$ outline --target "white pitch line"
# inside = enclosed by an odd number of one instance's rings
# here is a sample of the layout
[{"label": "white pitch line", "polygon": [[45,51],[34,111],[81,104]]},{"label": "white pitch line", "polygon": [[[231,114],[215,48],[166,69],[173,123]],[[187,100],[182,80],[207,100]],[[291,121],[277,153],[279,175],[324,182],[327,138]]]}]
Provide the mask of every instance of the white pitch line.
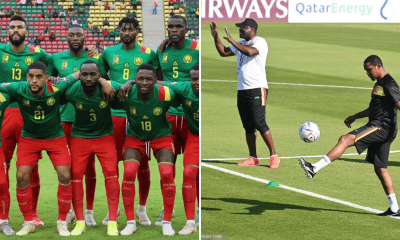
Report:
[{"label": "white pitch line", "polygon": [[[290,83],[271,82],[268,82],[268,84],[277,85],[285,85],[300,86],[317,87],[336,88],[342,88],[353,89],[372,90],[372,88],[362,87],[343,86],[335,85],[326,85],[308,84]],[[237,81],[231,80],[217,80],[205,79],[201,79],[201,81],[216,82],[226,82],[237,83]]]},{"label": "white pitch line", "polygon": [[[202,162],[213,161],[233,161],[247,159],[245,158],[216,158],[214,159],[201,159]],[[326,155],[311,155],[309,156],[296,156],[280,157],[280,159],[297,159],[301,157],[305,158],[309,158],[322,157]],[[346,154],[341,155],[343,156],[350,156],[359,155],[358,153],[350,153]],[[393,150],[395,151],[390,151],[390,153],[399,153],[400,151],[400,150]],[[258,158],[259,160],[268,159],[270,158]],[[366,153],[362,153],[361,155],[366,155]]]},{"label": "white pitch line", "polygon": [[[375,213],[379,213],[383,212],[383,211],[363,206],[349,202],[338,199],[333,198],[304,190],[291,187],[284,185],[280,185],[279,187],[284,189],[303,194],[314,197],[333,202],[345,205],[350,207],[359,209]],[[223,168],[215,166],[210,164],[202,163],[201,166],[207,167],[216,170],[237,176],[252,180],[263,183],[268,184],[270,181],[263,179],[244,174]],[[398,219],[400,218],[392,217]]]}]

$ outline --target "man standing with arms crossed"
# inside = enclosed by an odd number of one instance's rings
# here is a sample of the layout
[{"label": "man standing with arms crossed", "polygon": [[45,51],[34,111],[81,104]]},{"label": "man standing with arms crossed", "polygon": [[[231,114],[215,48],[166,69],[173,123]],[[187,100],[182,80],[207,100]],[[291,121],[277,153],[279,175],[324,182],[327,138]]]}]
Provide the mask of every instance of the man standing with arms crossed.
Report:
[{"label": "man standing with arms crossed", "polygon": [[238,99],[237,104],[242,123],[246,133],[246,140],[248,147],[250,156],[244,161],[237,164],[237,166],[252,166],[259,165],[256,149],[256,142],[257,130],[259,131],[270,152],[270,168],[278,168],[280,161],[275,149],[271,132],[265,120],[265,107],[268,91],[268,86],[266,77],[265,66],[268,50],[268,46],[265,40],[257,35],[258,24],[252,19],[248,18],[244,21],[235,25],[239,27],[240,37],[245,39],[239,42],[234,41],[229,33],[227,28],[224,28],[228,37],[223,37],[233,46],[227,47],[223,45],[218,35],[218,30],[215,22],[210,26],[212,35],[214,38],[215,45],[221,57],[227,57],[237,55],[238,92]]}]

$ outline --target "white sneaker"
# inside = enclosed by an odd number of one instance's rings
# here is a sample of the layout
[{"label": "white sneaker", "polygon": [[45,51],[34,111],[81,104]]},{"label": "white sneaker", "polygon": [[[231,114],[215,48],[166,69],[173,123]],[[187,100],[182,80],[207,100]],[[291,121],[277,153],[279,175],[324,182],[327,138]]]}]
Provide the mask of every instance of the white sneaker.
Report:
[{"label": "white sneaker", "polygon": [[67,215],[66,220],[68,224],[72,223],[75,219],[76,217],[74,211],[71,209],[70,209]]},{"label": "white sneaker", "polygon": [[91,226],[96,226],[96,224],[93,214],[93,210],[86,210],[85,213],[85,219],[86,225]]},{"label": "white sneaker", "polygon": [[151,225],[151,220],[149,219],[146,211],[137,211],[136,214],[136,216],[139,220],[139,224],[147,226]]},{"label": "white sneaker", "polygon": [[171,236],[175,234],[175,232],[172,227],[171,222],[163,221],[162,224],[163,235],[170,236]]},{"label": "white sneaker", "polygon": [[8,220],[4,221],[0,223],[0,228],[1,232],[2,232],[6,235],[13,235],[15,234],[14,230],[10,227]]},{"label": "white sneaker", "polygon": [[15,234],[21,236],[26,235],[32,232],[34,233],[36,231],[35,226],[33,223],[33,221],[31,222],[24,222],[23,226],[22,224],[22,229],[18,232]]},{"label": "white sneaker", "polygon": [[59,233],[60,236],[70,236],[70,232],[68,230],[68,225],[66,221],[64,221],[58,220],[57,223],[57,229]]},{"label": "white sneaker", "polygon": [[130,235],[135,232],[137,231],[136,222],[134,221],[129,221],[128,223],[127,221],[127,226],[122,230],[120,234],[123,235]]},{"label": "white sneaker", "polygon": [[[102,224],[108,226],[109,217],[109,213],[107,211],[107,214],[104,219],[103,218]],[[117,214],[117,218],[120,214],[120,210],[118,207]]]},{"label": "white sneaker", "polygon": [[194,232],[197,232],[197,228],[194,221],[190,221],[190,222],[188,221],[182,230],[178,232],[180,236],[181,235],[188,235]]}]

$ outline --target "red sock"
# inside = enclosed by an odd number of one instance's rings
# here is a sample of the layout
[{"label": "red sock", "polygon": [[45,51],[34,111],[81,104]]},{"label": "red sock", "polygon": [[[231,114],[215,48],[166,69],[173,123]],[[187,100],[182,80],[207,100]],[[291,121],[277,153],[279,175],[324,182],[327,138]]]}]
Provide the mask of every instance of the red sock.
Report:
[{"label": "red sock", "polygon": [[182,187],[182,191],[184,206],[187,220],[194,220],[195,218],[195,214],[196,192],[196,177],[199,169],[192,166],[184,166],[183,181]]},{"label": "red sock", "polygon": [[198,171],[196,178],[196,182],[197,196],[197,206],[199,209],[199,190],[200,186],[199,179],[199,173]]},{"label": "red sock", "polygon": [[73,195],[72,201],[73,205],[77,220],[83,221],[84,220],[83,207],[83,198],[84,192],[83,187],[82,180],[73,180],[71,181],[72,191],[72,197]]},{"label": "red sock", "polygon": [[10,188],[9,173],[10,167],[10,163],[6,164],[6,177],[8,189]]},{"label": "red sock", "polygon": [[134,216],[134,209],[135,187],[135,181],[136,177],[139,167],[139,163],[135,161],[128,161],[124,162],[124,173],[122,187],[122,194],[125,212],[126,213],[127,221],[131,221],[135,219]]},{"label": "red sock", "polygon": [[85,171],[85,175],[86,195],[86,209],[91,210],[93,210],[93,206],[95,193],[96,183],[96,177],[95,162],[94,155],[93,155],[89,157],[89,160]]},{"label": "red sock", "polygon": [[38,201],[40,190],[40,179],[39,174],[38,165],[36,164],[33,169],[30,176],[30,184],[32,191],[32,211],[34,215],[37,214],[37,209]]},{"label": "red sock", "polygon": [[165,163],[160,163],[159,166],[160,175],[162,186],[161,186],[163,198],[164,210],[164,216],[163,220],[166,221],[171,221],[172,214],[173,210],[176,191],[176,189],[173,176],[173,166],[169,164]]},{"label": "red sock", "polygon": [[22,212],[25,221],[33,221],[32,212],[32,190],[30,185],[29,184],[26,188],[22,189],[17,188],[17,199],[19,206],[21,212]]},{"label": "red sock", "polygon": [[1,220],[5,220],[9,218],[10,200],[10,195],[8,187],[6,182],[4,180],[4,184],[1,184],[0,187],[0,218]]},{"label": "red sock", "polygon": [[66,217],[71,205],[72,197],[72,187],[70,183],[68,186],[64,186],[60,184],[59,184],[57,196],[59,210],[58,215],[59,213],[58,220],[65,221],[66,221]]},{"label": "red sock", "polygon": [[118,208],[119,200],[120,189],[119,182],[117,177],[116,172],[110,172],[112,173],[104,172],[105,178],[105,185],[108,204],[109,216],[109,221],[116,221]]},{"label": "red sock", "polygon": [[148,196],[150,187],[150,171],[148,161],[149,160],[146,155],[146,159],[142,159],[142,161],[139,167],[138,175],[139,189],[139,204],[143,206],[145,206],[147,201]]}]

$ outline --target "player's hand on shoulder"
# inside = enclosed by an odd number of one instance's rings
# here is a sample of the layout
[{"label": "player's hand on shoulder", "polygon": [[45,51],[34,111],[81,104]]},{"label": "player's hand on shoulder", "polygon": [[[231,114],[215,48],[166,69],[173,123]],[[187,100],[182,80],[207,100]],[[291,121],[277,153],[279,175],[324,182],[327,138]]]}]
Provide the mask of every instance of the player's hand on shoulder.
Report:
[{"label": "player's hand on shoulder", "polygon": [[60,79],[59,77],[49,76],[49,81],[50,81],[52,85],[54,85],[58,83],[59,83]]},{"label": "player's hand on shoulder", "polygon": [[168,47],[170,47],[168,46],[172,43],[171,42],[169,38],[165,38],[167,39],[163,40],[159,47],[159,52],[163,52],[164,49]]},{"label": "player's hand on shoulder", "polygon": [[345,126],[348,126],[346,127],[351,128],[351,124],[356,120],[356,118],[353,114],[352,116],[347,117],[344,122]]},{"label": "player's hand on shoulder", "polygon": [[134,82],[136,81],[132,80],[130,81],[129,81],[123,85],[118,93],[118,97],[120,101],[125,102],[128,98],[128,97],[133,85],[136,83]]},{"label": "player's hand on shoulder", "polygon": [[100,78],[99,81],[99,82],[101,86],[101,92],[102,96],[105,101],[110,101],[114,98],[115,94],[115,90],[112,86],[112,85],[107,82],[104,78]]},{"label": "player's hand on shoulder", "polygon": [[85,49],[87,52],[87,56],[92,57],[93,57],[99,54],[99,52],[97,50],[96,46],[92,45],[89,45],[85,47]]}]

